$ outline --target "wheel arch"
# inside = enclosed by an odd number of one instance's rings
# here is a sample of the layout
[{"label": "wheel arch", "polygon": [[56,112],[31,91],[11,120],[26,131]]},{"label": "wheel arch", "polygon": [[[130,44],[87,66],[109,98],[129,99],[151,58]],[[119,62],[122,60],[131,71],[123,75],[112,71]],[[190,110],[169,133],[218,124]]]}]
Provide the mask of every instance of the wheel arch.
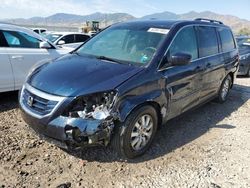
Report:
[{"label": "wheel arch", "polygon": [[[162,117],[163,119],[161,112],[161,107],[159,103],[155,101],[144,101],[139,103],[138,103],[132,106],[131,105],[129,109],[126,109],[124,107],[121,111],[119,119],[120,122],[124,122],[129,115],[135,111],[143,106],[144,106],[148,105],[153,107],[155,110],[157,114],[158,121],[158,125],[161,125],[162,121]],[[126,113],[123,112],[126,111]]]}]

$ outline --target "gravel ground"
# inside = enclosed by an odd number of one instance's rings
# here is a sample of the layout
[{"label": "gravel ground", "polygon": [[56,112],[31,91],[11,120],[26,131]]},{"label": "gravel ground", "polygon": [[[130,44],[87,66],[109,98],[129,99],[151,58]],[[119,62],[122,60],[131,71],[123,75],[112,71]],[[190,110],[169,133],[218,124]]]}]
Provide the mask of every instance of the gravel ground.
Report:
[{"label": "gravel ground", "polygon": [[170,121],[157,133],[155,141],[152,147],[144,156],[132,161],[121,161],[111,149],[99,147],[93,148],[88,148],[78,152],[72,153],[68,153],[50,144],[38,139],[37,137],[22,120],[19,112],[16,93],[5,93],[0,95],[0,187],[110,187],[210,187],[214,188],[225,187],[250,187],[250,144],[249,140],[250,136],[250,79],[246,78],[238,78],[234,87],[230,94],[229,99],[226,103],[222,104],[211,102],[203,106],[180,117]]}]

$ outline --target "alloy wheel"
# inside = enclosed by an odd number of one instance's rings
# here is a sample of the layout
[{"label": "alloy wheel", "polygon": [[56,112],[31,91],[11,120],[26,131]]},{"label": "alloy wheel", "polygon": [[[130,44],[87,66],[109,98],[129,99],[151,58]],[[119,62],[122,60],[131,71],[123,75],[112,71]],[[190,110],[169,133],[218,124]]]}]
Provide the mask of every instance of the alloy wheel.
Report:
[{"label": "alloy wheel", "polygon": [[223,85],[222,91],[221,94],[222,99],[225,99],[228,94],[230,87],[230,80],[228,79],[226,79]]},{"label": "alloy wheel", "polygon": [[153,132],[153,120],[151,116],[147,114],[148,115],[142,115],[136,122],[132,130],[131,137],[131,147],[136,151],[138,151],[145,147],[150,140]]}]

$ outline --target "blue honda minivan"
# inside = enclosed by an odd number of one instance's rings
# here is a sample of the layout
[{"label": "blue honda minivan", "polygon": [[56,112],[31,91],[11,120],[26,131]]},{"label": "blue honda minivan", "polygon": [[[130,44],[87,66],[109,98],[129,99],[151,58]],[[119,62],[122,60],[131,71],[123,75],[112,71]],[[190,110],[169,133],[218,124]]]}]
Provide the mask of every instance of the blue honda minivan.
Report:
[{"label": "blue honda minivan", "polygon": [[102,145],[106,146],[110,143],[118,153],[127,158],[133,158],[143,154],[151,145],[158,127],[165,124],[169,120],[199,105],[216,98],[220,103],[225,101],[232,86],[239,67],[239,56],[234,37],[230,28],[219,21],[202,19],[187,21],[164,21],[154,20],[119,23],[109,27],[92,38],[73,52],[52,62],[47,62],[34,68],[30,73],[20,93],[19,100],[23,118],[38,134],[43,135],[50,141],[60,146],[72,149],[92,145]]}]

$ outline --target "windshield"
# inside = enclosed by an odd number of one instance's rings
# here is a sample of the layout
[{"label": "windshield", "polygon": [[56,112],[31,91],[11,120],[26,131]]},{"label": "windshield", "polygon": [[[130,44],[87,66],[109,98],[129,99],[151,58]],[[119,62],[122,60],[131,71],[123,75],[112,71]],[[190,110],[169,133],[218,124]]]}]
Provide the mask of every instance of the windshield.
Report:
[{"label": "windshield", "polygon": [[55,34],[49,34],[44,37],[53,43],[59,38],[63,35]]},{"label": "windshield", "polygon": [[83,45],[77,52],[80,55],[92,55],[96,57],[104,57],[115,60],[119,62],[128,64],[145,65],[149,63],[152,59],[161,42],[162,42],[168,31],[168,29],[152,28],[143,28],[127,27],[116,27],[107,29],[100,33],[96,36]]}]

